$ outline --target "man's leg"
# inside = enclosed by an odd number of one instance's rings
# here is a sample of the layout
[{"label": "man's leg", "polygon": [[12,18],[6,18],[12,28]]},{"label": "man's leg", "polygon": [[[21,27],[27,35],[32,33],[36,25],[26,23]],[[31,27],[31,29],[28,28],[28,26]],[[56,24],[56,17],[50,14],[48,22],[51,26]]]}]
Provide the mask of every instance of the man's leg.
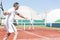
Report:
[{"label": "man's leg", "polygon": [[33,30],[34,30],[33,22],[31,25]]},{"label": "man's leg", "polygon": [[17,40],[17,38],[18,32],[14,32],[14,36],[13,40]]},{"label": "man's leg", "polygon": [[11,33],[7,33],[4,37],[3,40],[7,40]]},{"label": "man's leg", "polygon": [[14,24],[12,24],[14,33],[14,37],[13,40],[17,40],[17,37],[18,33],[16,27],[15,28]]},{"label": "man's leg", "polygon": [[4,28],[5,28],[7,32],[4,37],[3,40],[7,40],[11,33],[8,32],[8,23],[6,22],[4,22]]},{"label": "man's leg", "polygon": [[34,30],[33,22],[32,24],[31,22],[29,29],[33,28],[32,29]]}]

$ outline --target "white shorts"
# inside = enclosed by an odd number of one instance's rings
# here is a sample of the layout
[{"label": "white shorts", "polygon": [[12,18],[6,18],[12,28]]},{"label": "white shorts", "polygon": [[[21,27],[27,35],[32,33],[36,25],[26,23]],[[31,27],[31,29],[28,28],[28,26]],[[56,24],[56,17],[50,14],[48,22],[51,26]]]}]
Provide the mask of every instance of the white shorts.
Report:
[{"label": "white shorts", "polygon": [[7,33],[17,32],[17,30],[13,23],[5,22],[4,25],[6,27]]}]

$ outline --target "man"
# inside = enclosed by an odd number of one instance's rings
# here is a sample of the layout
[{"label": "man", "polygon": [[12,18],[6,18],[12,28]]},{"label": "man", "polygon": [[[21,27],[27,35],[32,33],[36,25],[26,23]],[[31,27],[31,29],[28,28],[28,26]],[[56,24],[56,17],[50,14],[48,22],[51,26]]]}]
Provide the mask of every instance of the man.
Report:
[{"label": "man", "polygon": [[12,8],[11,8],[6,12],[4,12],[4,15],[6,15],[6,19],[5,20],[4,25],[6,29],[7,33],[4,38],[3,40],[7,40],[7,39],[10,35],[10,34],[14,32],[15,35],[14,36],[13,40],[16,40],[17,36],[18,33],[16,28],[13,23],[15,15],[15,14],[25,19],[27,18],[23,17],[20,13],[19,15],[20,12],[18,11],[19,7],[19,3],[17,2],[15,2]]},{"label": "man", "polygon": [[28,28],[31,29],[31,27],[34,31],[33,21],[34,21],[31,17],[30,21],[30,25],[32,25]]}]

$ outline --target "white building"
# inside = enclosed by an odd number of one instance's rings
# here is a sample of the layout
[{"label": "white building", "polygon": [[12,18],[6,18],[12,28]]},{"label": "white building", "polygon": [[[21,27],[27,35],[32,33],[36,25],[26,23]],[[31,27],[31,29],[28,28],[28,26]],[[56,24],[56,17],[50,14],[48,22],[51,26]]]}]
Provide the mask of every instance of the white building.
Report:
[{"label": "white building", "polygon": [[[56,9],[54,10],[53,10],[47,14],[46,21],[44,22],[52,24],[51,26],[55,25],[52,23],[57,23],[56,20],[60,20],[60,9]],[[58,25],[58,24],[54,26],[60,26],[60,24]],[[59,21],[59,23],[60,23],[60,22]]]}]

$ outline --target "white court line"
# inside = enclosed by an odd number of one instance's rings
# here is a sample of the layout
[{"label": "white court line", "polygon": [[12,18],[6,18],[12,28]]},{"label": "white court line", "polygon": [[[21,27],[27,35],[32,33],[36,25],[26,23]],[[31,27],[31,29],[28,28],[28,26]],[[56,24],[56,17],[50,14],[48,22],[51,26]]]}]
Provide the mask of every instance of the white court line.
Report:
[{"label": "white court line", "polygon": [[26,31],[24,31],[25,33],[36,36],[40,38],[43,38],[49,40],[49,38],[47,37],[41,36],[40,34],[40,36],[34,33]]},{"label": "white court line", "polygon": [[60,34],[52,34],[48,35],[45,36],[55,36],[60,35]]},{"label": "white court line", "polygon": [[19,40],[46,40],[46,39],[34,38],[30,39],[16,39]]},{"label": "white court line", "polygon": [[[60,38],[51,38],[45,37],[40,35],[40,36],[34,33],[27,31],[21,29],[17,29],[20,30],[28,34],[33,35],[39,37],[39,38],[35,39],[36,38],[31,38],[34,40],[41,40],[39,39],[40,38],[42,38],[42,40],[60,40]],[[30,39],[17,39],[20,40],[32,40]],[[57,33],[56,35],[58,35]],[[51,34],[51,36],[52,36],[52,35]]]}]

